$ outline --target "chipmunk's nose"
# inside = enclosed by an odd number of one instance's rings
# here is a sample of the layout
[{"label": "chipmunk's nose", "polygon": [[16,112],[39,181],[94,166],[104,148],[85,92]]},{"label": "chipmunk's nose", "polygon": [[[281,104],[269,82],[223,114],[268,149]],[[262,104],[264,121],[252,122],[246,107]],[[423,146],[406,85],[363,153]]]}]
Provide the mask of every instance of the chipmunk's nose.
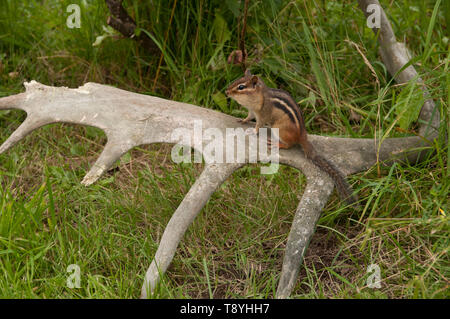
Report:
[{"label": "chipmunk's nose", "polygon": [[230,91],[229,89],[226,89],[225,92],[226,95],[229,95]]}]

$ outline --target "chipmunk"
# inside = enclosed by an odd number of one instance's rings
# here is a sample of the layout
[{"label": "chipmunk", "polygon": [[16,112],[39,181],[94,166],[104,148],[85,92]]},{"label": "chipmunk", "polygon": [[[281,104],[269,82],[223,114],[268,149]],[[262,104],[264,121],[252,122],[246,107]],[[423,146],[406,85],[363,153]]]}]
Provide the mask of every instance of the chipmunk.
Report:
[{"label": "chipmunk", "polygon": [[317,153],[312,144],[308,141],[308,137],[302,113],[300,109],[290,94],[282,90],[267,87],[263,81],[256,75],[252,75],[249,69],[247,69],[244,76],[231,83],[226,90],[226,94],[243,106],[249,110],[248,116],[239,122],[246,123],[256,118],[255,132],[265,125],[279,129],[279,148],[289,148],[297,144],[300,144],[307,158],[311,160],[314,164],[327,173],[333,179],[340,197],[345,200],[348,204],[352,204],[358,200],[352,193],[352,189],[345,179],[344,175],[331,163],[322,156]]}]

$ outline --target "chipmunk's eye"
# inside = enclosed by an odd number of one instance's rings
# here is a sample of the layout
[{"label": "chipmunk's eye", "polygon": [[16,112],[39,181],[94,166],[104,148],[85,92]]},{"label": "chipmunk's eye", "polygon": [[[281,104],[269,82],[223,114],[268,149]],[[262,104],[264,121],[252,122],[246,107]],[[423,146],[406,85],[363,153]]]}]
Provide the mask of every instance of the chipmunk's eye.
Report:
[{"label": "chipmunk's eye", "polygon": [[246,86],[242,84],[238,86],[238,90],[242,90],[246,88]]}]

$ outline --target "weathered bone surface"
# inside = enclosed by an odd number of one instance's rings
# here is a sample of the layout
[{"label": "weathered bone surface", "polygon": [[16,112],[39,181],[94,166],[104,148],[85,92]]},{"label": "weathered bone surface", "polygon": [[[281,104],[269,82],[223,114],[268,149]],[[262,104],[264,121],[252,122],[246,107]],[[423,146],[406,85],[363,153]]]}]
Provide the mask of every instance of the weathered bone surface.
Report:
[{"label": "weathered bone surface", "polygon": [[[183,137],[173,133],[178,129],[187,129],[190,138],[194,139],[195,120],[201,121],[203,132],[210,128],[218,128],[225,137],[227,128],[250,127],[238,123],[235,118],[215,111],[188,104],[130,92],[104,85],[93,83],[88,83],[76,89],[46,86],[35,81],[25,83],[26,91],[16,95],[0,98],[0,109],[16,108],[26,111],[27,117],[25,121],[0,147],[0,153],[4,152],[34,130],[46,124],[62,122],[94,126],[101,129],[106,133],[108,140],[101,155],[81,183],[88,185],[92,184],[121,156],[135,146],[154,143],[185,143]],[[376,163],[377,159],[389,163],[393,160],[404,160],[415,161],[421,157],[421,151],[430,145],[426,141],[436,138],[440,119],[433,102],[426,102],[420,115],[422,137],[390,138],[382,142],[372,139],[359,139],[328,137],[311,135],[310,139],[319,152],[326,154],[331,161],[347,175],[365,170]],[[333,188],[331,179],[306,159],[299,148],[287,150],[280,150],[279,163],[289,165],[302,171],[307,179],[307,186],[297,209],[288,239],[276,298],[288,298],[294,286],[302,259],[321,212]],[[153,290],[172,260],[178,245],[187,229],[206,203],[213,192],[236,170],[250,160],[246,153],[244,163],[230,164],[206,164],[204,170],[173,215],[166,228],[155,256],[145,276],[141,297],[146,298]],[[388,52],[383,58],[385,63],[392,65],[393,74],[404,65],[404,60],[400,61]],[[201,139],[192,141],[194,146],[200,153],[210,141]],[[382,28],[390,24],[383,13]],[[415,71],[403,78],[405,82],[415,76]],[[363,10],[370,1],[360,1]],[[260,153],[260,159],[267,160],[266,154]]]}]

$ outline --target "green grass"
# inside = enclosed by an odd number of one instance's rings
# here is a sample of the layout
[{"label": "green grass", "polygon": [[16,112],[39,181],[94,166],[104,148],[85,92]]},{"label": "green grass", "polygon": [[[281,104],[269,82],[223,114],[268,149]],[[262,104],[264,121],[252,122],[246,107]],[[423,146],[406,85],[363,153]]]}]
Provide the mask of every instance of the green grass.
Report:
[{"label": "green grass", "polygon": [[[167,222],[201,171],[202,164],[174,164],[170,159],[171,145],[151,145],[134,149],[117,163],[117,167],[88,188],[79,183],[99,154],[106,140],[102,132],[93,128],[59,124],[41,128],[0,157],[0,298],[138,298],[145,271],[153,257]],[[415,67],[427,85],[438,106],[442,121],[440,136],[433,144],[434,150],[422,163],[399,163],[387,168],[374,166],[366,172],[348,177],[363,203],[362,213],[344,209],[335,193],[323,212],[307,253],[292,298],[449,298],[450,265],[448,256],[449,230],[450,151],[444,138],[449,137],[449,25],[449,2],[405,0],[382,2],[399,41],[404,39],[416,60]],[[104,1],[0,0],[0,97],[24,91],[22,81],[34,79],[48,85],[76,87],[88,81],[111,84],[128,90],[196,104],[237,116],[246,115],[234,102],[220,102],[226,85],[241,74],[240,68],[227,65],[225,59],[237,46],[238,1],[178,1],[170,25],[169,20],[174,1],[124,1],[143,32],[151,32],[165,52],[157,80],[159,55],[150,56],[133,41],[115,36],[106,38],[99,46],[92,46],[97,36],[102,35],[107,15]],[[268,85],[290,91],[303,110],[309,132],[317,134],[356,137],[399,137],[413,134],[417,128],[414,112],[405,115],[405,104],[417,110],[421,102],[411,87],[394,85],[377,53],[377,41],[354,1],[255,1],[250,2],[246,45],[250,53],[253,72],[261,75]],[[275,294],[288,232],[305,183],[304,175],[283,165],[277,175],[261,176],[257,165],[249,165],[236,172],[212,197],[188,231],[157,291],[156,298],[271,298]],[[24,112],[11,110],[0,112],[1,141],[5,140],[25,118]],[[82,24],[80,29],[68,29],[64,23],[68,15],[64,9],[71,3],[81,4]],[[381,269],[382,286],[378,290],[367,287],[367,266],[377,264]],[[67,289],[67,266],[79,264],[81,272],[81,289]],[[365,65],[362,55],[372,64],[375,74]],[[355,114],[360,116],[359,123],[349,119]]]}]

